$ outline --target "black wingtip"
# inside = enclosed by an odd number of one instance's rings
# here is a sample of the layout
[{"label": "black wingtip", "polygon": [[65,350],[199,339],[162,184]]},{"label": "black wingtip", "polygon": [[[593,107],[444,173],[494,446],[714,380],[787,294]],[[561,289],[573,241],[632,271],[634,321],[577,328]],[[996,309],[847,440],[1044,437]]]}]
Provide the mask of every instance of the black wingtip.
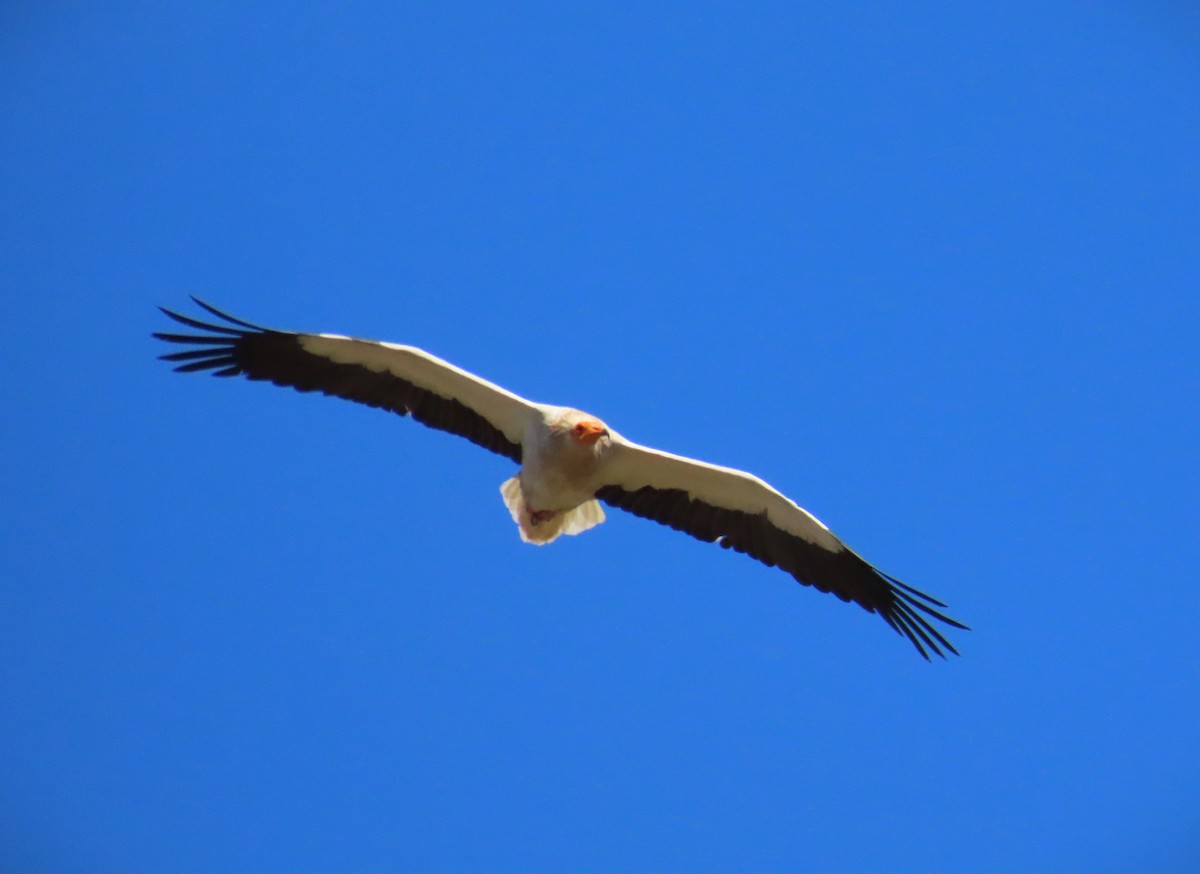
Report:
[{"label": "black wingtip", "polygon": [[226,345],[233,342],[228,336],[219,336],[154,332],[151,336],[156,339],[171,343],[195,345]]},{"label": "black wingtip", "polygon": [[209,313],[230,323],[236,325],[255,331],[261,331],[268,330],[260,326],[237,318],[217,308],[194,295],[191,295],[191,300]]},{"label": "black wingtip", "polygon": [[933,605],[944,609],[948,609],[948,605],[937,599],[929,595],[906,584],[890,575],[878,572],[891,584]]},{"label": "black wingtip", "polygon": [[159,310],[172,321],[204,333],[153,332],[152,336],[157,340],[186,347],[159,356],[160,360],[173,364],[175,372],[187,373],[207,371],[220,376],[238,375],[245,372],[244,346],[247,339],[258,333],[268,333],[248,323],[236,319],[197,299],[192,298],[206,311],[228,324],[215,324],[185,315],[169,308],[160,306]]},{"label": "black wingtip", "polygon": [[235,337],[245,336],[247,332],[239,328],[234,328],[203,322],[160,306],[159,308],[167,317],[180,324],[203,331],[210,331]]},{"label": "black wingtip", "polygon": [[970,627],[933,607],[948,609],[947,605],[933,597],[875,568],[876,573],[890,586],[893,603],[879,611],[889,623],[896,627],[887,614],[891,614],[901,626],[904,633],[924,656],[924,651],[920,644],[922,639],[936,655],[946,658],[944,650],[955,655],[960,655],[958,651],[943,634],[924,617],[927,616],[956,629],[970,631]]}]

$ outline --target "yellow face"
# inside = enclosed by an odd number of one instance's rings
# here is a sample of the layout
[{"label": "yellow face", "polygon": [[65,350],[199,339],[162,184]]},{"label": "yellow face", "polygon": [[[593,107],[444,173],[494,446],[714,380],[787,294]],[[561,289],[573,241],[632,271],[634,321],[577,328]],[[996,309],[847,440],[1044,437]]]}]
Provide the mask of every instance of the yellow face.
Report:
[{"label": "yellow face", "polygon": [[589,419],[578,422],[571,428],[571,436],[577,442],[584,445],[594,445],[600,438],[608,435],[607,429],[598,421]]}]

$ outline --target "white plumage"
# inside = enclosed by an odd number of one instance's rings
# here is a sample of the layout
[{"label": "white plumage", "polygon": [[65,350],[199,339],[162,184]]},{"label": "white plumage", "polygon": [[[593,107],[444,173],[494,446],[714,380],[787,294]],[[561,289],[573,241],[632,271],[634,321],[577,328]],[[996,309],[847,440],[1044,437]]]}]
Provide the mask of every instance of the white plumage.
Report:
[{"label": "white plumage", "polygon": [[182,371],[210,371],[219,376],[243,376],[305,391],[317,391],[407,415],[431,427],[458,434],[521,465],[519,472],[501,485],[501,495],[525,541],[543,545],[563,534],[579,534],[604,521],[603,502],[779,567],[799,581],[880,614],[896,630],[909,638],[923,656],[956,651],[929,619],[965,628],[936,609],[945,605],[874,568],[849,549],[816,518],[762,480],[750,474],[645,447],[629,441],[595,417],[575,409],[534,403],[417,348],[332,335],[277,331],[240,321],[197,299],[199,305],[224,323],[204,322],[163,309],[170,318],[205,334],[156,333],[154,337],[191,348],[161,356]]}]

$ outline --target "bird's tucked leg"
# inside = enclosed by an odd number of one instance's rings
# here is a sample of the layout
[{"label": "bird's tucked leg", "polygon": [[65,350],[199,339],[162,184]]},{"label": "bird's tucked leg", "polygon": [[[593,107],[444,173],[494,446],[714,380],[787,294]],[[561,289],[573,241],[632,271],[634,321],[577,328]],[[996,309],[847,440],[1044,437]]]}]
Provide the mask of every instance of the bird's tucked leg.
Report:
[{"label": "bird's tucked leg", "polygon": [[549,521],[557,515],[556,511],[544,510],[535,511],[530,509],[530,518],[533,525],[537,526]]}]

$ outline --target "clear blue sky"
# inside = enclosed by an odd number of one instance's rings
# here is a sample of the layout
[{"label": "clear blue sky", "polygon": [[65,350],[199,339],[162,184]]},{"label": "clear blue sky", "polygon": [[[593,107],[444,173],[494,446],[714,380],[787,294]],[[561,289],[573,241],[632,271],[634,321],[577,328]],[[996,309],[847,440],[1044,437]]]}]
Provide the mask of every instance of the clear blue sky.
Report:
[{"label": "clear blue sky", "polygon": [[[5,295],[0,373],[0,869],[7,871],[1185,871],[1200,866],[1200,477],[1200,13],[1191,3],[1151,2],[781,4],[8,4],[0,17],[0,280]],[[954,635],[963,657],[929,665],[878,619],[745,559],[615,511],[601,528],[540,550],[521,543],[497,492],[512,465],[465,442],[369,409],[245,382],[174,375],[157,360],[158,303],[183,308],[190,293],[270,326],[351,334],[416,344],[537,400],[583,406],[637,441],[755,471],[818,515],[871,562],[948,602],[973,631]]]}]

